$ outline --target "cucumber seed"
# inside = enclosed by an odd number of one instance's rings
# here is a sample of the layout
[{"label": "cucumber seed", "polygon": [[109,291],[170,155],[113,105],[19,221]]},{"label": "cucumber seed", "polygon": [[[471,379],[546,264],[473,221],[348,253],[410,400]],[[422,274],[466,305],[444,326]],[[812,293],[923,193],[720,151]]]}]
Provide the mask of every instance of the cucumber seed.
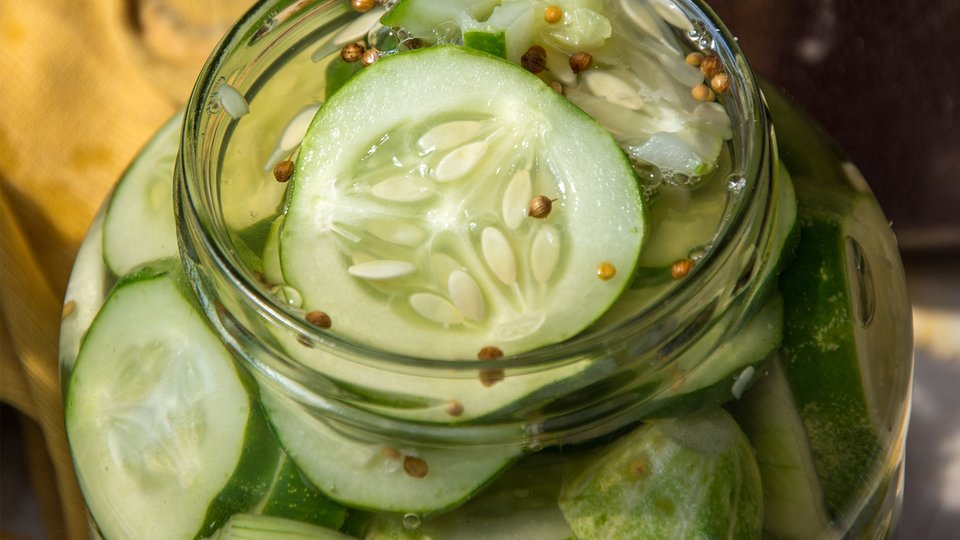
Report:
[{"label": "cucumber seed", "polygon": [[562,8],[556,5],[551,4],[546,7],[544,11],[544,20],[548,23],[555,23],[559,22],[562,18],[564,14]]},{"label": "cucumber seed", "polygon": [[279,162],[274,166],[273,173],[276,180],[282,183],[286,182],[291,178],[294,171],[294,163],[290,160],[284,160]]},{"label": "cucumber seed", "polygon": [[527,212],[527,216],[539,219],[544,219],[549,215],[552,209],[552,200],[544,195],[538,195],[532,199],[528,205]]},{"label": "cucumber seed", "polygon": [[322,329],[329,329],[332,325],[331,317],[322,311],[312,311],[307,313],[305,317],[308,322]]},{"label": "cucumber seed", "polygon": [[340,52],[341,59],[348,63],[352,63],[360,60],[363,54],[366,50],[364,46],[358,43],[349,43],[344,45]]},{"label": "cucumber seed", "polygon": [[573,72],[577,74],[587,70],[592,66],[593,58],[589,53],[581,51],[573,54],[569,59],[569,64]]},{"label": "cucumber seed", "polygon": [[403,464],[404,470],[409,476],[416,478],[424,478],[428,473],[428,466],[426,462],[419,458],[411,456],[405,456]]},{"label": "cucumber seed", "polygon": [[523,68],[532,73],[538,74],[546,69],[546,50],[542,47],[537,45],[533,45],[521,56],[521,64]]},{"label": "cucumber seed", "polygon": [[597,267],[596,272],[598,278],[606,282],[616,276],[616,267],[610,262],[605,261],[600,263]]},{"label": "cucumber seed", "polygon": [[680,279],[688,275],[694,266],[694,261],[691,259],[682,259],[675,262],[671,267],[671,274],[674,279]]}]

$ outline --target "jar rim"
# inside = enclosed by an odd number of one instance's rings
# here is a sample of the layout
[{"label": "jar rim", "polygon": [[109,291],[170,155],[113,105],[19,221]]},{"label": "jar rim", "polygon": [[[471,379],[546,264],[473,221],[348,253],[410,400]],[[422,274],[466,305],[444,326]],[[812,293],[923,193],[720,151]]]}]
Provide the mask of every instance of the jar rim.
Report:
[{"label": "jar rim", "polygon": [[[476,373],[477,359],[437,359],[398,354],[376,348],[323,331],[283,305],[281,301],[263,289],[234,252],[223,220],[214,215],[222,210],[218,200],[217,178],[207,178],[203,160],[222,156],[200,155],[201,127],[211,115],[208,105],[216,99],[216,91],[225,79],[220,70],[236,49],[266,43],[272,32],[297,17],[308,17],[312,9],[333,4],[333,0],[314,0],[295,2],[284,0],[259,0],[228,32],[205,64],[187,105],[176,168],[178,229],[185,227],[184,221],[195,221],[198,245],[193,248],[206,251],[220,275],[234,286],[252,308],[275,324],[308,339],[314,347],[326,347],[352,353],[380,367],[404,370],[441,369],[452,372]],[[503,357],[496,366],[521,371],[573,362],[596,351],[598,346],[650,333],[660,321],[666,320],[680,307],[703,296],[698,289],[723,266],[735,241],[747,225],[751,203],[765,191],[758,186],[769,160],[770,135],[766,112],[757,82],[736,40],[714,12],[701,0],[671,0],[692,21],[699,21],[707,44],[721,59],[731,77],[728,111],[731,115],[735,141],[732,154],[734,174],[748,180],[724,227],[692,275],[703,278],[683,280],[648,306],[625,321],[599,331],[591,331],[562,342]]]}]

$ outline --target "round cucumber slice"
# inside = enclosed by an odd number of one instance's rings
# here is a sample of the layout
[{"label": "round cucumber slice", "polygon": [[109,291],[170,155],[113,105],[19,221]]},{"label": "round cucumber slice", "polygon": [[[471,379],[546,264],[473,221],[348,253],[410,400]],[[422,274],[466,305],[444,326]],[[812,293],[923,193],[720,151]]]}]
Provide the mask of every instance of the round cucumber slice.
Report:
[{"label": "round cucumber slice", "polygon": [[[329,313],[333,331],[347,338],[396,353],[441,358],[475,358],[481,349],[491,345],[510,355],[571,338],[605,312],[629,282],[644,236],[644,209],[632,167],[607,131],[530,73],[501,59],[457,46],[439,46],[385,57],[350,80],[318,113],[303,142],[280,238],[282,276],[302,294],[304,309]],[[526,211],[534,197],[551,204],[550,213],[538,219]]]},{"label": "round cucumber slice", "polygon": [[259,499],[258,486],[266,487],[279,447],[250,442],[270,433],[230,355],[186,295],[190,294],[186,280],[173,260],[140,270],[122,279],[108,297],[83,341],[71,380],[65,408],[65,422],[74,461],[90,512],[106,538],[190,538],[213,531],[211,520],[237,511]]},{"label": "round cucumber slice", "polygon": [[730,415],[720,408],[689,416],[645,424],[619,440],[564,486],[560,495],[560,507],[578,538],[586,540],[616,538],[759,538],[762,521],[761,479],[749,442]]},{"label": "round cucumber slice", "polygon": [[143,263],[175,256],[178,250],[173,205],[173,181],[180,129],[183,114],[179,113],[165,123],[140,152],[121,178],[107,206],[103,229],[103,250],[104,260],[110,270],[116,275],[121,276]]}]

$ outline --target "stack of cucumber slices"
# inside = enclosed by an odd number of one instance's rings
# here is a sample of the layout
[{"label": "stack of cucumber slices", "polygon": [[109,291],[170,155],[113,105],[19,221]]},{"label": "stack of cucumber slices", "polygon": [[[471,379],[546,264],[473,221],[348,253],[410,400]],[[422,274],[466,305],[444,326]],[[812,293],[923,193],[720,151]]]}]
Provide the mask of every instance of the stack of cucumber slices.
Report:
[{"label": "stack of cucumber slices", "polygon": [[[301,104],[315,116],[299,145],[281,144],[264,161],[297,160],[280,213],[234,235],[240,258],[301,317],[348,345],[408,357],[477,362],[477,377],[455,372],[443,380],[345,362],[341,357],[279,333],[272,344],[323,377],[366,412],[418,427],[478,426],[541,411],[562,397],[600,387],[625,368],[623,357],[571,358],[547,370],[505,372],[494,367],[499,357],[524,354],[620,323],[676,285],[670,265],[710,246],[730,204],[725,175],[731,123],[721,103],[692,98],[689,88],[704,81],[677,36],[694,31],[689,20],[668,1],[572,0],[399,0],[381,22],[431,46],[383,55],[364,69],[335,65],[342,76],[323,105]],[[871,311],[862,276],[848,270],[865,256],[845,239],[867,234],[861,223],[835,221],[816,211],[817,173],[801,170],[806,188],[794,190],[789,172],[778,171],[775,224],[765,242],[771,256],[755,266],[764,293],[747,316],[731,312],[705,329],[703,339],[676,355],[678,378],[653,397],[646,421],[578,446],[527,453],[517,445],[446,446],[383,438],[323,416],[242,368],[206,320],[176,256],[170,182],[180,119],[174,119],[149,143],[117,187],[103,217],[102,244],[92,251],[108,270],[108,295],[85,332],[63,331],[77,354],[66,396],[66,426],[77,470],[95,526],[107,538],[283,539],[288,538],[649,538],[796,535],[807,525],[826,531],[860,494],[850,487],[869,475],[882,444],[871,412],[883,407],[866,372],[868,331],[838,331],[826,347],[821,330],[852,305]],[[820,264],[837,279],[823,290],[804,281],[809,265]],[[877,213],[862,197],[839,190],[859,220]],[[777,292],[777,277],[804,230],[821,235],[801,245]],[[545,52],[541,71],[523,65],[533,45]],[[589,53],[592,67],[580,71],[568,61],[575,53]],[[668,185],[654,194],[647,183],[652,170]],[[883,327],[891,332],[901,322],[879,313]],[[449,42],[451,24],[460,37],[456,45]],[[882,248],[862,240],[872,254]]]}]

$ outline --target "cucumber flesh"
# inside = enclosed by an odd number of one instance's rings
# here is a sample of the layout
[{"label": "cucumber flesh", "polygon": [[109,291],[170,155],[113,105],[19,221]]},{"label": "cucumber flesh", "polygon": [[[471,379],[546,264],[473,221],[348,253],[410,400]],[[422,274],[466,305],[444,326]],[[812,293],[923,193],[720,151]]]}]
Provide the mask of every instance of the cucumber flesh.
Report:
[{"label": "cucumber flesh", "polygon": [[180,130],[183,114],[179,113],[165,123],[141,151],[122,176],[107,206],[103,228],[103,248],[104,262],[116,276],[122,276],[143,263],[177,255],[178,248],[173,205],[173,182]]},{"label": "cucumber flesh", "polygon": [[237,473],[258,478],[259,468],[268,477],[270,459],[264,459],[261,452],[245,451],[248,432],[257,415],[247,389],[229,353],[188,298],[190,292],[175,262],[146,268],[121,280],[110,294],[83,341],[72,377],[65,407],[67,431],[77,472],[90,511],[99,528],[108,538],[191,538],[207,527],[206,517],[217,513],[215,506],[226,505],[230,513],[234,499],[248,500],[249,492],[224,493]]},{"label": "cucumber flesh", "polygon": [[263,385],[260,398],[282,446],[311,481],[330,498],[354,508],[402,513],[424,513],[444,510],[461,504],[491,480],[518,455],[519,449],[502,446],[447,449],[404,445],[394,442],[361,438],[311,414],[296,402]]},{"label": "cucumber flesh", "polygon": [[[493,345],[510,355],[571,338],[600,316],[621,294],[636,263],[644,231],[644,208],[632,168],[607,131],[531,74],[508,62],[458,46],[436,46],[386,57],[362,71],[336,93],[318,113],[301,147],[279,243],[283,277],[302,294],[304,309],[325,311],[333,321],[332,331],[345,338],[394,353],[437,358],[475,359],[482,348]],[[525,214],[531,199],[539,194],[555,200],[547,219],[536,219]],[[600,266],[616,269],[610,280],[597,277]]]}]

